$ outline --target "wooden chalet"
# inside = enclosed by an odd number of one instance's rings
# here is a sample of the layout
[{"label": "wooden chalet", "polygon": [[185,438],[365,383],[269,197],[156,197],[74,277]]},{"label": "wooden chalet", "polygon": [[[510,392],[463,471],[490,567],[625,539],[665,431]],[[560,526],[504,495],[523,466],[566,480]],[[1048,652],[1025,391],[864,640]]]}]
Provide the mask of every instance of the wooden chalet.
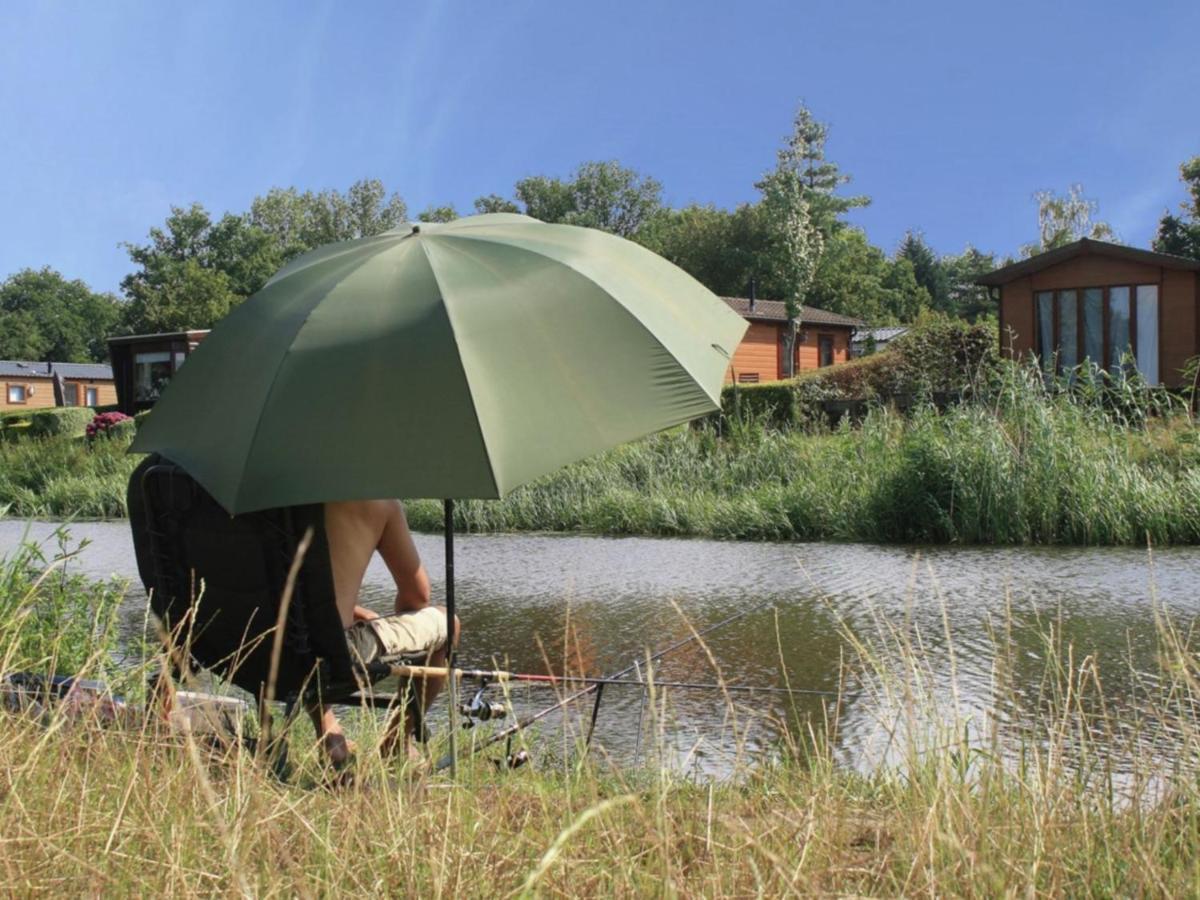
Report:
[{"label": "wooden chalet", "polygon": [[59,405],[55,394],[55,382],[57,377],[62,395],[62,405],[89,407],[112,405],[117,402],[112,371],[108,365],[94,364],[0,360],[0,382],[4,390],[0,398],[0,410],[26,410]]},{"label": "wooden chalet", "polygon": [[[749,328],[735,352],[727,376],[727,381],[745,384],[777,380],[787,376],[785,338],[788,322],[785,302],[727,297],[723,301],[750,322]],[[856,330],[864,324],[861,320],[803,305],[794,348],[794,373],[835,364],[850,359],[852,341]]]},{"label": "wooden chalet", "polygon": [[153,406],[165,386],[195,348],[208,334],[209,330],[190,330],[177,332],[126,336],[109,338],[108,342],[117,402],[121,411],[130,415]]},{"label": "wooden chalet", "polygon": [[1001,351],[1010,357],[1034,356],[1060,373],[1088,360],[1108,370],[1117,370],[1124,360],[1131,361],[1149,384],[1183,387],[1182,371],[1188,360],[1200,354],[1200,261],[1089,239],[1084,239],[1006,266],[976,280],[978,284],[988,286],[999,303]]}]

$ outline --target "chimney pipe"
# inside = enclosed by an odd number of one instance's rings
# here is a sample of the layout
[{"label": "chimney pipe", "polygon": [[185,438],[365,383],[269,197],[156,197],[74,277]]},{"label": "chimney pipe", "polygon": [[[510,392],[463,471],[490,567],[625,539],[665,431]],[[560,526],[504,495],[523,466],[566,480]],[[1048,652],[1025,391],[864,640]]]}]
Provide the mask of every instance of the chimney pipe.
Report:
[{"label": "chimney pipe", "polygon": [[749,282],[748,288],[749,298],[749,311],[753,312],[755,308],[756,296],[756,280],[752,277]]}]

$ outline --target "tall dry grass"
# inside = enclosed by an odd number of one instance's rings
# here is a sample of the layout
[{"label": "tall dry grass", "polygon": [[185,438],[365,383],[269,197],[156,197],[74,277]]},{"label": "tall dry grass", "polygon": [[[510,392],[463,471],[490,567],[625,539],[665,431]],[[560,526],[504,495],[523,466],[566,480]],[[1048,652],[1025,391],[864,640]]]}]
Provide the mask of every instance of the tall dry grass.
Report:
[{"label": "tall dry grass", "polygon": [[[979,718],[959,705],[953,672],[934,664],[905,625],[881,620],[870,632],[843,631],[850,666],[892,740],[876,766],[857,771],[841,765],[836,701],[826,722],[780,721],[776,747],[767,757],[750,755],[743,740],[755,709],[727,693],[729,740],[743,751],[725,780],[701,783],[670,767],[671,694],[657,690],[648,706],[650,751],[643,766],[612,767],[601,752],[566,754],[533,740],[534,765],[505,773],[481,756],[463,761],[456,780],[379,758],[380,723],[369,714],[347,715],[360,746],[353,784],[331,789],[312,742],[301,729],[292,741],[300,769],[293,784],[280,784],[257,756],[234,745],[220,750],[165,728],[154,715],[117,725],[86,709],[4,714],[0,731],[0,878],[9,894],[306,896],[363,893],[414,896],[772,896],[830,894],[909,896],[1184,896],[1200,882],[1200,788],[1194,767],[1200,745],[1200,674],[1189,636],[1158,613],[1159,661],[1135,707],[1108,701],[1104,674],[1047,623],[1038,691],[1019,690],[1012,672],[1027,663],[1006,640],[1002,615],[995,636],[994,715]],[[22,658],[53,660],[80,638],[49,634]],[[149,653],[122,677],[134,686],[158,665]],[[23,591],[21,605],[39,602],[38,592]]]}]

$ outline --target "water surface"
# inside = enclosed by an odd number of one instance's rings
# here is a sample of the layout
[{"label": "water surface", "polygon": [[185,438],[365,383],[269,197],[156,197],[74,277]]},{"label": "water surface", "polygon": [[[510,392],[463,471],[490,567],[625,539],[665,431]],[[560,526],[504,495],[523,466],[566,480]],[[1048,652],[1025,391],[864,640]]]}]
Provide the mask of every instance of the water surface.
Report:
[{"label": "water surface", "polygon": [[[716,681],[715,665],[731,684],[796,687],[811,694],[735,696],[739,726],[755,720],[745,735],[745,748],[756,752],[776,739],[772,720],[825,722],[831,698],[818,693],[843,691],[836,742],[845,763],[872,766],[894,750],[897,723],[909,713],[904,696],[882,690],[879,674],[854,663],[845,635],[856,634],[874,643],[884,663],[896,663],[905,644],[922,660],[921,681],[946,712],[983,721],[1011,713],[997,698],[996,635],[1013,649],[1004,668],[1006,692],[1036,700],[1048,650],[1042,636],[1052,630],[1072,643],[1076,660],[1097,659],[1112,703],[1135,703],[1155,667],[1157,607],[1186,629],[1196,615],[1200,550],[1186,547],[1165,550],[1028,548],[919,548],[854,544],[792,544],[542,535],[465,535],[456,542],[458,605],[464,628],[461,662],[539,672],[561,667],[564,656],[593,675],[611,672],[742,610],[761,608],[706,638],[710,655],[694,643],[660,660],[655,673],[663,680]],[[661,728],[679,761],[700,771],[725,771],[735,750],[728,707],[718,693],[673,691],[666,696],[667,721]],[[646,745],[656,724],[639,688],[608,688],[595,735],[602,751],[624,761]],[[72,537],[91,542],[70,566],[90,576],[136,578],[128,527],[123,521],[70,525]],[[378,558],[367,573],[364,604],[385,612],[393,601],[388,572]],[[28,529],[34,539],[45,539],[56,525],[0,520],[0,554],[8,552]],[[443,557],[441,536],[417,535],[417,543],[440,599]],[[141,628],[146,598],[135,584],[121,611],[129,629]],[[516,696],[519,708],[533,709],[549,695],[530,691]]]}]

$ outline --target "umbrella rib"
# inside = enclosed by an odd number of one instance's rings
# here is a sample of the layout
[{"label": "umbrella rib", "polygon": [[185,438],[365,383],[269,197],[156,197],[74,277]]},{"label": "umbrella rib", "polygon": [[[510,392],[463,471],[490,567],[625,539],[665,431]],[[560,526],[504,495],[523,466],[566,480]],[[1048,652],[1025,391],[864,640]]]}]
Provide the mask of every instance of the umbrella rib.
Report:
[{"label": "umbrella rib", "polygon": [[[480,441],[487,459],[488,468],[495,494],[499,497],[503,496],[500,486],[492,451],[483,428],[477,405],[472,382],[459,354],[455,354],[466,386],[474,420],[477,425]],[[423,242],[419,242],[423,257],[437,287],[442,309],[456,344],[458,340],[458,333],[442,285],[437,276],[437,271]]]},{"label": "umbrella rib", "polygon": [[[269,385],[263,396],[263,400],[259,407],[253,433],[248,441],[241,463],[239,476],[237,480],[237,489],[234,494],[231,511],[238,509],[240,499],[246,480],[246,471],[260,432],[262,427],[265,411],[269,408],[270,400],[282,371],[291,353],[297,339],[308,323],[313,314],[320,305],[320,300],[311,306],[301,319],[278,360]],[[346,254],[338,253],[314,262],[309,265],[320,265],[339,258]],[[361,248],[362,244],[357,244],[355,249]],[[373,254],[368,258],[372,258],[377,254]]]},{"label": "umbrella rib", "polygon": [[338,251],[304,262],[308,258],[331,245],[324,245],[298,257],[270,278],[263,286],[264,288],[282,281],[308,269],[313,266],[323,264],[360,250],[366,245],[373,242],[380,242],[384,239],[395,241],[408,235],[399,235],[395,230],[376,235],[368,236],[348,241]]}]

